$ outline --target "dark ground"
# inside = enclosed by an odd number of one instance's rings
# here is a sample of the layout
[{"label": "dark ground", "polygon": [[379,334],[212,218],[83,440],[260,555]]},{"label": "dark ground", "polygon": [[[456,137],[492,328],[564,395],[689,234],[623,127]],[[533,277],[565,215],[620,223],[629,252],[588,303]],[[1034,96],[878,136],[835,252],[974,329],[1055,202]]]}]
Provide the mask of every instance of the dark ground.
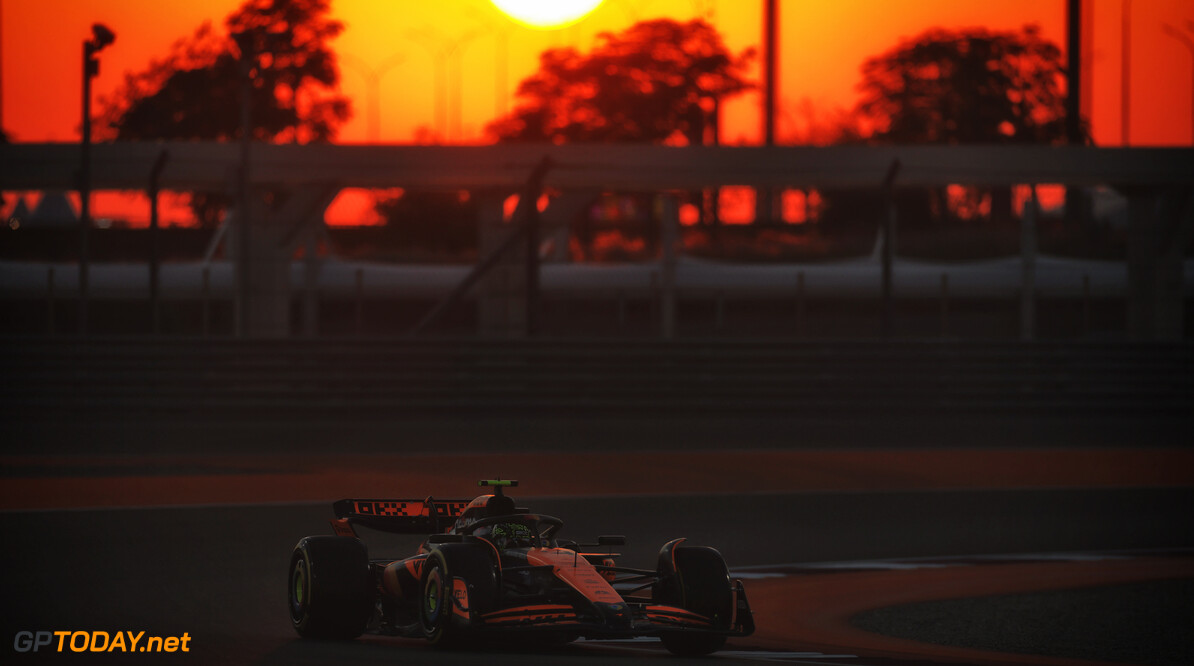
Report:
[{"label": "dark ground", "polygon": [[[674,452],[680,470],[687,450],[792,449],[904,450],[1142,448],[1189,449],[1192,423],[1188,410],[1110,411],[1106,400],[1087,398],[1062,414],[1022,413],[1016,407],[966,415],[926,408],[904,417],[846,400],[830,411],[701,414],[696,408],[674,413],[646,406],[629,413],[541,414],[526,408],[512,414],[443,412],[409,419],[384,413],[346,412],[338,419],[293,408],[273,419],[238,410],[172,415],[162,407],[147,415],[132,401],[115,417],[97,410],[0,408],[0,454],[57,459],[53,467],[8,465],[0,476],[0,491],[11,492],[7,479],[53,478],[71,480],[96,473],[87,456],[128,461],[129,483],[153,474],[155,457],[322,454],[368,454],[578,452],[618,454],[642,451]],[[420,663],[603,663],[612,654],[580,645],[546,653],[441,653],[415,643],[370,639],[340,645],[297,641],[285,615],[283,579],[290,551],[301,536],[327,532],[328,505],[289,502],[283,487],[278,504],[0,512],[3,619],[4,663],[42,663],[44,655],[11,655],[17,631],[128,630],[193,637],[193,654],[159,656],[172,663],[389,663],[405,659]],[[564,537],[626,534],[625,564],[650,566],[661,543],[679,535],[721,549],[732,567],[867,559],[1194,548],[1194,485],[1182,485],[982,488],[822,491],[719,494],[696,484],[684,494],[534,498],[533,481],[524,479],[527,504],[569,521]],[[954,606],[901,606],[861,620],[888,634],[915,631],[923,639],[1041,654],[1045,650],[1069,656],[1152,664],[1179,663],[1190,654],[1190,581],[963,601]],[[660,663],[654,654],[619,654],[617,664]],[[617,473],[648,479],[672,469],[626,469]],[[593,481],[590,470],[564,467],[559,473]],[[92,664],[96,656],[68,654],[64,661]],[[254,473],[224,467],[212,478]],[[849,661],[856,666],[892,663],[868,658]],[[129,380],[122,368],[112,372],[112,382]],[[408,544],[394,544],[394,555],[410,550]],[[152,385],[135,394],[155,398]],[[1139,396],[1143,388],[1114,387]],[[731,644],[751,648],[749,638]]]},{"label": "dark ground", "polygon": [[[192,635],[197,663],[390,663],[409,647],[378,651],[376,639],[322,648],[297,641],[285,618],[283,580],[289,551],[300,536],[325,532],[329,508],[319,505],[66,511],[0,513],[0,530],[18,537],[3,549],[4,579],[0,592],[6,600],[2,630],[7,642],[19,630],[145,630],[151,635]],[[645,497],[530,500],[536,510],[568,518],[567,537],[590,537],[601,532],[627,534],[626,565],[650,566],[660,544],[676,535],[721,548],[732,567],[793,562],[902,556],[1113,548],[1190,543],[1192,490],[1139,491],[865,493],[723,497]],[[1123,591],[1064,592],[1006,600],[964,601],[946,609],[956,622],[940,623],[936,607],[887,610],[872,622],[876,630],[898,633],[928,617],[932,631],[912,630],[917,638],[1038,653],[1043,648],[1069,656],[1125,657],[1139,663],[1171,663],[1175,654],[1189,654],[1189,583],[1170,588],[1130,624],[1124,622]],[[571,650],[527,658],[534,663],[584,663],[593,653]],[[417,662],[469,663],[468,656],[426,652],[416,643]],[[1129,590],[1130,600],[1140,601],[1154,587]],[[408,552],[413,543],[390,542],[395,553]],[[1016,618],[1011,626],[988,622],[991,617]],[[733,645],[750,646],[750,639],[738,639]],[[1157,636],[1178,636],[1163,644]],[[1108,621],[1119,630],[1104,631]]]},{"label": "dark ground", "polygon": [[1194,663],[1194,636],[1182,620],[1194,617],[1194,580],[1185,579],[1060,591],[912,604],[869,611],[853,618],[855,625],[868,631],[937,644],[1014,653],[1163,666],[1181,666]]}]

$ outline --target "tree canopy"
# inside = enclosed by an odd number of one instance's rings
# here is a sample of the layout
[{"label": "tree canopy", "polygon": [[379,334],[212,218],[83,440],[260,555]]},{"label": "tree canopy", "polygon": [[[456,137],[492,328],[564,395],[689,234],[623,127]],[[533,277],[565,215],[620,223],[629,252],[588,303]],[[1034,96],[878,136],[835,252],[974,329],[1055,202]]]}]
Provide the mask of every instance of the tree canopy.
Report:
[{"label": "tree canopy", "polygon": [[248,0],[225,20],[227,35],[219,35],[207,22],[189,38],[178,41],[166,58],[154,62],[143,72],[126,74],[123,85],[114,95],[101,100],[101,125],[111,128],[106,134],[116,139],[232,139],[240,137],[240,94],[243,77],[239,46],[233,36],[243,32],[240,42],[256,54],[252,79],[252,125],[256,140],[314,142],[332,140],[339,125],[350,117],[349,99],[332,91],[339,80],[335,57],[327,43],[344,29],[341,23],[328,18],[329,0]]},{"label": "tree canopy", "polygon": [[[241,138],[241,93],[245,74],[241,59],[241,45],[247,49],[251,66],[251,125],[254,139],[262,141],[329,142],[351,113],[348,99],[333,91],[339,79],[335,56],[327,43],[344,29],[341,23],[328,18],[329,0],[247,0],[225,20],[226,34],[218,34],[208,21],[190,37],[177,41],[167,57],[154,61],[141,73],[128,73],[117,92],[100,100],[101,112],[96,132],[99,137],[120,140],[231,140]],[[225,193],[193,192],[189,201],[201,226],[217,225],[228,198]]]},{"label": "tree canopy", "polygon": [[717,103],[752,87],[743,77],[754,51],[732,55],[714,27],[699,19],[684,23],[665,18],[640,22],[619,34],[601,33],[592,52],[586,55],[571,47],[551,49],[541,54],[539,71],[521,82],[517,94],[523,103],[511,114],[492,123],[487,130],[502,141],[593,142],[671,142],[700,144]]},{"label": "tree canopy", "polygon": [[1057,143],[1065,140],[1064,77],[1065,71],[1059,46],[1041,37],[1038,26],[1028,25],[1017,31],[992,32],[982,28],[954,31],[936,28],[866,61],[862,67],[861,98],[855,112],[874,128],[873,139],[886,142],[928,143]]},{"label": "tree canopy", "polygon": [[[865,61],[861,69],[860,100],[854,111],[854,125],[862,131],[845,132],[846,141],[879,143],[956,144],[1060,143],[1066,141],[1065,112],[1065,70],[1060,47],[1042,37],[1038,27],[1029,24],[1016,31],[991,31],[981,28],[959,30],[931,29]],[[943,188],[903,189],[895,194],[903,228],[938,223],[952,217],[984,216],[996,222],[1012,221],[1012,189],[967,187],[948,196]],[[823,218],[835,225],[873,225],[882,204],[875,193],[828,191],[822,193],[829,205]]]}]

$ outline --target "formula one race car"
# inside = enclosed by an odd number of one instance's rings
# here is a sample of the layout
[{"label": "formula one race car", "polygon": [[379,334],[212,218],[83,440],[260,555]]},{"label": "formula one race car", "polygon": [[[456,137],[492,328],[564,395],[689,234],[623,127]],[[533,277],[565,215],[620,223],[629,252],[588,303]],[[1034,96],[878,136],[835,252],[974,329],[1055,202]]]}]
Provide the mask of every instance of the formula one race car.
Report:
[{"label": "formula one race car", "polygon": [[[347,499],[334,503],[333,536],[308,536],[299,541],[290,560],[289,609],[293,626],[302,637],[350,639],[365,633],[422,638],[442,647],[472,640],[516,636],[555,644],[581,638],[620,638],[657,635],[670,652],[681,655],[704,655],[722,648],[728,636],[746,636],[754,632],[754,622],[741,581],[731,580],[723,557],[713,548],[688,546],[679,538],[662,546],[655,571],[616,566],[617,553],[592,551],[625,544],[624,536],[598,536],[597,543],[583,545],[555,537],[564,524],[560,519],[519,508],[502,490],[517,481],[480,481],[495,492],[471,500]],[[399,560],[371,560],[353,525],[399,534],[430,534],[414,556]]]}]

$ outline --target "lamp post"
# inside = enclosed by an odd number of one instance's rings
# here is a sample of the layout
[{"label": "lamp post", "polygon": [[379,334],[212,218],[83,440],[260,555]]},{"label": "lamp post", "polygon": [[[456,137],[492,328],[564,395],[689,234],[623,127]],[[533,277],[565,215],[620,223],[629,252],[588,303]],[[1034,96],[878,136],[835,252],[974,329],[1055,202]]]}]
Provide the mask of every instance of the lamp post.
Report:
[{"label": "lamp post", "polygon": [[92,26],[93,37],[83,43],[82,133],[81,148],[81,161],[79,177],[80,209],[79,268],[79,334],[84,337],[87,332],[89,286],[88,263],[88,237],[90,222],[91,157],[91,79],[99,74],[99,62],[95,54],[114,42],[115,34],[104,25],[97,23]]}]

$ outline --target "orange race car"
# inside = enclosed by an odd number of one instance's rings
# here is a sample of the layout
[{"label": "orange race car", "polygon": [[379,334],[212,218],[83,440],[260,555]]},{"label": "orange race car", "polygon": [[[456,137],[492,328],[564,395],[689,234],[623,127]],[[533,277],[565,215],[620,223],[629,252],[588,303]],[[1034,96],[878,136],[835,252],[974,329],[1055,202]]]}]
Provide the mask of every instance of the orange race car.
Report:
[{"label": "orange race car", "polygon": [[[299,541],[290,560],[289,609],[293,626],[302,637],[352,639],[364,633],[424,638],[436,645],[515,635],[551,643],[577,639],[658,636],[671,653],[702,656],[722,648],[728,636],[746,636],[754,632],[754,621],[741,581],[731,579],[721,554],[712,548],[689,546],[681,538],[663,544],[655,570],[620,567],[609,549],[626,543],[622,536],[599,536],[596,544],[581,544],[556,538],[563,521],[519,507],[502,489],[517,486],[517,480],[480,481],[495,492],[471,500],[347,499],[334,503],[334,535],[308,536]],[[430,534],[413,557],[397,560],[371,560],[353,525],[399,534]]]}]

